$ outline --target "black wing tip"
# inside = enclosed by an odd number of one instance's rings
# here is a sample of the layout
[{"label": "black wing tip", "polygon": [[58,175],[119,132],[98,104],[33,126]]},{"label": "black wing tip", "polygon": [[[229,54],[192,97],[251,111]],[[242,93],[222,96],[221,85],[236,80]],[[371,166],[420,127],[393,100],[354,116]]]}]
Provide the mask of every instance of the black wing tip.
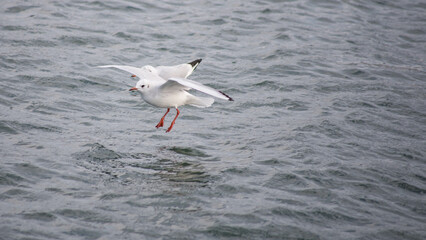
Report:
[{"label": "black wing tip", "polygon": [[202,59],[199,59],[195,60],[191,62],[187,63],[190,64],[194,69],[202,60]]},{"label": "black wing tip", "polygon": [[220,93],[226,97],[227,97],[229,101],[233,101],[235,100],[228,95],[221,91],[218,92]]}]

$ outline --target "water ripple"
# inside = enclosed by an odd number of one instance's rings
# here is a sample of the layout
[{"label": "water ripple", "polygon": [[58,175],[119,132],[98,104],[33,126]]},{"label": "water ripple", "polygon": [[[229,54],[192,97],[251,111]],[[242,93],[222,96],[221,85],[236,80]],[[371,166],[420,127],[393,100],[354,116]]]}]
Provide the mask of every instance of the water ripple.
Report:
[{"label": "water ripple", "polygon": [[[7,239],[219,239],[425,239],[424,226],[426,212],[423,199],[426,191],[425,156],[426,79],[424,2],[420,0],[400,1],[332,0],[199,2],[201,1],[89,1],[43,1],[36,3],[21,1],[5,1],[0,7],[0,136],[0,219],[1,237]],[[154,127],[164,112],[145,103],[137,96],[127,91],[136,81],[125,73],[97,69],[97,65],[116,64],[137,66],[181,64],[198,58],[204,59],[190,78],[224,91],[235,99],[233,103],[217,100],[211,108],[180,107],[181,113],[172,132],[168,133]]]}]

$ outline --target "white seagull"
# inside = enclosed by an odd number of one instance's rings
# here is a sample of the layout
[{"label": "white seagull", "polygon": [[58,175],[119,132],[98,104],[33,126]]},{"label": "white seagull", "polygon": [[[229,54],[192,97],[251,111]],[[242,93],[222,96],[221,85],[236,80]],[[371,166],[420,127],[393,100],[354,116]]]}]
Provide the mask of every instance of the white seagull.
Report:
[{"label": "white seagull", "polygon": [[153,106],[167,108],[167,111],[156,126],[156,128],[163,127],[165,117],[169,112],[171,107],[175,108],[177,113],[169,128],[168,128],[166,132],[170,132],[175,123],[176,120],[180,113],[178,109],[179,106],[187,105],[187,104],[202,108],[211,106],[215,99],[208,97],[197,97],[187,92],[187,90],[194,89],[214,97],[226,100],[233,101],[233,99],[224,93],[202,84],[188,79],[186,79],[195,69],[201,61],[201,58],[189,63],[172,66],[161,66],[155,67],[148,65],[139,68],[130,66],[118,65],[112,65],[98,66],[102,68],[117,68],[131,73],[140,79],[136,84],[137,85],[128,91],[137,91],[141,94],[142,99]]}]

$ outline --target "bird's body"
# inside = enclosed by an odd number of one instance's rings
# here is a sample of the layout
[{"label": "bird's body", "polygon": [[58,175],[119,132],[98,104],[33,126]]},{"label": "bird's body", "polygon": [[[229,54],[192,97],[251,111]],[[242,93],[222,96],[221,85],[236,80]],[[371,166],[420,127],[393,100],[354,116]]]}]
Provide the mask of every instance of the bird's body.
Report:
[{"label": "bird's body", "polygon": [[192,105],[198,107],[207,107],[214,103],[214,98],[203,98],[195,96],[191,94],[184,90],[172,90],[162,87],[152,87],[152,89],[148,91],[141,93],[143,100],[152,105],[158,107],[168,108],[172,107],[176,108],[180,106],[187,105]]},{"label": "bird's body", "polygon": [[179,113],[178,107],[185,105],[192,105],[198,107],[208,107],[212,105],[215,99],[208,97],[202,97],[194,96],[186,90],[194,89],[215,97],[226,100],[232,101],[234,100],[224,93],[194,81],[186,79],[195,69],[201,61],[201,58],[194,61],[189,63],[172,66],[163,66],[153,67],[148,65],[140,68],[118,65],[113,65],[99,66],[105,68],[117,68],[131,73],[140,79],[130,91],[138,91],[141,95],[143,100],[152,105],[158,107],[167,108],[167,112],[156,126],[158,128],[163,126],[164,119],[171,107],[176,108],[177,114],[167,132],[171,130],[180,112]]}]

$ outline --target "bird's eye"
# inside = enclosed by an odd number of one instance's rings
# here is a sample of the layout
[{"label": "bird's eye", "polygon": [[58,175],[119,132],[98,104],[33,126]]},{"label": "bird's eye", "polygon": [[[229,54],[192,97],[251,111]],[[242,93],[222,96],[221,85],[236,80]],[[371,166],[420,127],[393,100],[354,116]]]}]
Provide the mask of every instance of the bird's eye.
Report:
[{"label": "bird's eye", "polygon": [[144,88],[145,86],[146,85],[141,85],[141,88]]}]

